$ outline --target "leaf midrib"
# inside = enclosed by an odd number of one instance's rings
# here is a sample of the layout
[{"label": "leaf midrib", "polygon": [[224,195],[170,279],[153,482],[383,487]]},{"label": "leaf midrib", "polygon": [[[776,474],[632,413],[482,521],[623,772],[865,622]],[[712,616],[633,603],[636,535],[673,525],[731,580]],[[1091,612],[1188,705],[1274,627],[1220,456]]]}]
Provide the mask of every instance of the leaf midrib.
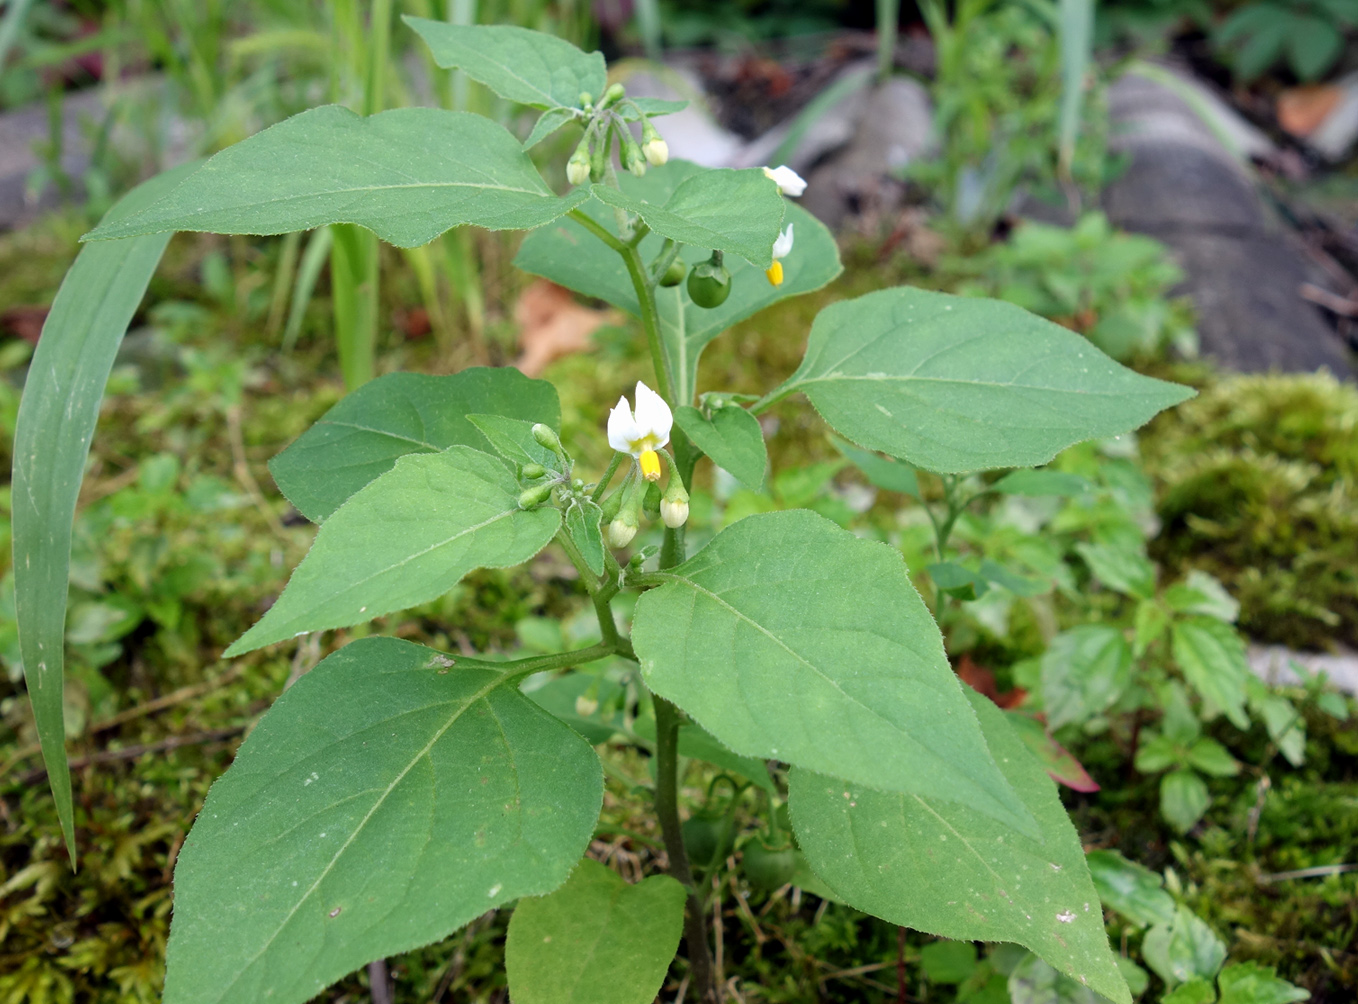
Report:
[{"label": "leaf midrib", "polygon": [[282,920],[261,948],[242,965],[234,977],[217,997],[217,1001],[222,1001],[256,961],[264,955],[300,909],[333,869],[340,858],[363,830],[376,812],[404,778],[420,760],[428,756],[435,744],[468,710],[505,682],[504,676],[491,679],[467,699],[465,703],[451,714],[448,720],[419,752],[415,754],[382,793],[345,841],[339,847],[330,861],[321,871],[317,878]]}]

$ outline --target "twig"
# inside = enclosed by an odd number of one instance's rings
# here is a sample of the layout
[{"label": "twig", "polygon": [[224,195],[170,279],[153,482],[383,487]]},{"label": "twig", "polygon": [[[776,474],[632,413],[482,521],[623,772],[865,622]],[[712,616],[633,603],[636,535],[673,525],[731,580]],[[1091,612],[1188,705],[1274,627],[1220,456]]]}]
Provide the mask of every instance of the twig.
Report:
[{"label": "twig", "polygon": [[229,437],[233,458],[233,472],[236,478],[246,490],[275,535],[282,541],[288,541],[288,535],[279,518],[268,504],[255,478],[250,470],[244,447],[240,404],[229,406],[226,413]]},{"label": "twig", "polygon": [[[105,751],[70,760],[69,765],[71,771],[94,765],[132,760],[149,753],[164,752],[187,746],[208,744],[233,738],[247,730],[249,723],[182,736],[171,736],[156,743],[140,744],[122,749]],[[47,770],[45,765],[33,769],[18,777],[16,783],[23,785],[32,784],[46,776]]]},{"label": "twig", "polygon": [[1345,317],[1358,318],[1358,302],[1338,295],[1310,283],[1303,283],[1299,288],[1299,294],[1303,299],[1316,304],[1334,313]]},{"label": "twig", "polygon": [[905,954],[906,946],[906,928],[902,926],[898,928],[896,969],[898,990],[897,995],[898,1004],[906,1004],[907,996],[907,974]]},{"label": "twig", "polygon": [[393,994],[386,961],[384,958],[375,960],[367,966],[371,994],[372,1004],[393,1004]]},{"label": "twig", "polygon": [[1358,864],[1347,863],[1331,865],[1318,866],[1260,876],[1257,881],[1260,885],[1293,879],[1323,877],[1340,874],[1351,871],[1358,870]]}]

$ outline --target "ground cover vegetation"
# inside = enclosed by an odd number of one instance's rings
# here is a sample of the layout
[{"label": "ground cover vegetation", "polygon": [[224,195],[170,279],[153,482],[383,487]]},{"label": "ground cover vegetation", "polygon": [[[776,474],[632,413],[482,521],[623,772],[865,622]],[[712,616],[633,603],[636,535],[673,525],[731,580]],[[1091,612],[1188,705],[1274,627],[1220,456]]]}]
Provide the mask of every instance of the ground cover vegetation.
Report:
[{"label": "ground cover vegetation", "polygon": [[[1223,379],[1201,367],[1166,371],[1158,353],[1189,342],[1186,308],[1165,298],[1174,272],[1154,248],[1090,216],[1071,232],[1022,225],[1010,241],[930,270],[863,245],[846,248],[844,274],[828,236],[757,171],[748,188],[781,211],[759,241],[795,228],[790,251],[712,254],[720,223],[683,251],[673,190],[701,175],[673,162],[647,171],[528,238],[455,231],[441,243],[433,294],[422,260],[339,229],[310,256],[333,272],[303,297],[299,242],[186,235],[175,240],[111,372],[72,534],[63,731],[70,740],[81,869],[72,875],[25,695],[10,569],[0,610],[0,655],[7,667],[0,990],[9,1000],[159,999],[176,881],[179,996],[195,995],[206,901],[221,906],[221,847],[184,840],[213,780],[251,775],[252,748],[276,774],[296,737],[266,751],[293,706],[311,721],[358,660],[429,648],[432,676],[508,674],[532,703],[499,686],[493,715],[518,715],[571,750],[596,747],[602,807],[538,887],[476,889],[456,933],[446,911],[410,910],[400,883],[378,883],[405,933],[388,942],[362,930],[336,938],[344,958],[315,970],[330,1000],[566,999],[549,937],[569,956],[584,939],[618,953],[576,977],[594,999],[645,1000],[704,993],[744,1000],[1096,1001],[1056,945],[1025,924],[999,930],[953,916],[919,879],[909,841],[999,832],[1021,844],[1020,826],[927,794],[917,800],[950,826],[938,833],[907,812],[880,775],[861,783],[843,752],[761,745],[691,690],[628,661],[629,636],[645,663],[690,645],[656,609],[676,602],[676,581],[658,578],[685,547],[699,587],[760,529],[794,518],[802,537],[754,540],[760,566],[814,549],[877,541],[901,555],[953,668],[989,702],[970,697],[994,762],[1026,765],[1013,787],[1064,856],[1050,874],[1089,873],[1094,953],[1107,953],[1109,998],[1240,1002],[1345,999],[1355,987],[1353,841],[1358,810],[1351,705],[1318,678],[1271,690],[1248,674],[1242,636],[1320,646],[1346,638],[1352,389],[1325,378]],[[782,375],[835,383],[802,360],[803,337],[903,282],[1010,300],[1078,332],[1109,353],[1199,387],[1199,397],[1166,412],[1145,430],[1070,447],[1038,470],[993,459],[948,463],[949,444],[912,440],[827,392],[812,408],[765,392]],[[383,422],[382,398],[427,408],[403,372],[451,372],[448,417],[478,415],[438,456],[484,465],[487,482],[503,480],[510,522],[560,520],[558,543],[516,568],[472,570],[451,588],[418,587],[371,621],[353,615],[337,630],[223,659],[228,644],[292,612],[278,594],[289,568],[325,558],[304,516],[335,538],[349,494],[415,467],[419,453],[359,480],[326,460],[327,437],[365,405]],[[643,315],[639,331],[553,365],[543,383],[463,368],[505,359],[512,330],[503,304],[526,282],[521,267]],[[49,297],[88,220],[77,215],[6,239],[8,299]],[[643,379],[673,404],[673,458],[620,453],[604,434],[613,401],[642,423]],[[443,309],[448,329],[427,340],[378,342],[377,301],[335,275],[355,260],[391,299]],[[582,187],[647,159],[638,140],[569,126],[555,164],[584,149]],[[896,828],[884,844],[860,839],[844,867],[841,801]],[[7,345],[0,416],[12,441],[29,345]],[[607,242],[583,257],[595,230],[645,250],[651,281],[635,285]],[[332,723],[383,713],[399,674],[378,693],[354,692]],[[361,552],[390,508],[413,486],[361,513],[351,550]],[[595,121],[576,88],[543,116]],[[586,482],[618,464],[634,471],[609,498]],[[958,883],[977,883],[981,868],[927,852]],[[650,462],[669,467],[668,491],[648,500]],[[820,804],[804,764],[835,778]],[[277,352],[290,297],[297,304],[288,352]],[[1063,337],[1030,317],[1006,332]],[[364,909],[343,889],[331,922]],[[789,649],[803,641],[775,620],[764,626]],[[994,308],[979,299],[934,301],[961,312]],[[766,597],[787,588],[777,574],[750,584]],[[675,717],[651,690],[673,695],[692,717]],[[1010,192],[1036,171],[1031,162],[1007,175]],[[294,780],[305,790],[319,782],[307,760]],[[686,264],[679,286],[662,285],[674,260]],[[687,891],[667,880],[688,859]]]}]

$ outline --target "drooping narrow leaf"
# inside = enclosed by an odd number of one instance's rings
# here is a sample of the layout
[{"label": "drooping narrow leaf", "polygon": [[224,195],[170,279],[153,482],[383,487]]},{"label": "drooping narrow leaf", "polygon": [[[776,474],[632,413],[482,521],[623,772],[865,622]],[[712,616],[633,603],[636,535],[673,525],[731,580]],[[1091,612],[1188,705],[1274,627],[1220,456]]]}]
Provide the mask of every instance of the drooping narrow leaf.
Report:
[{"label": "drooping narrow leaf", "polygon": [[624,191],[601,185],[592,189],[595,198],[609,205],[636,214],[656,233],[680,243],[738,255],[759,268],[768,268],[772,262],[772,247],[780,232],[786,204],[775,183],[759,169],[710,169],[692,173],[669,192],[663,203],[652,201],[631,190]]},{"label": "drooping narrow leaf", "polygon": [[297,510],[315,523],[328,518],[348,497],[391,468],[399,457],[410,453],[438,452],[458,443],[489,451],[491,444],[467,415],[490,414],[559,426],[560,408],[555,388],[547,381],[529,379],[512,367],[495,368],[475,367],[447,377],[398,372],[379,377],[345,397],[268,464],[275,481]]},{"label": "drooping narrow leaf", "polygon": [[302,1004],[330,983],[371,960],[429,944],[502,902],[552,891],[565,880],[588,844],[602,802],[602,772],[596,755],[580,737],[507,684],[501,667],[389,638],[356,641],[322,662],[282,695],[243,744],[233,765],[213,787],[178,859],[165,994],[166,1004]]},{"label": "drooping narrow leaf", "polygon": [[911,584],[899,552],[880,543],[863,540],[811,511],[798,510],[750,516],[732,525],[683,565],[662,573],[665,584],[642,595],[636,606],[632,638],[647,685],[679,706],[735,753],[786,762],[882,789],[956,800],[1023,832],[1036,834],[1034,822],[995,764],[944,654],[940,632]]},{"label": "drooping narrow leaf", "polygon": [[479,567],[508,567],[528,560],[549,542],[560,524],[560,511],[548,505],[528,511],[518,508],[519,484],[499,459],[460,444],[440,453],[409,454],[398,459],[393,468],[355,494],[321,526],[311,549],[265,616],[226,650],[229,657],[307,632],[356,624],[433,599],[448,591],[468,572]]},{"label": "drooping narrow leaf", "polygon": [[516,907],[508,928],[505,956],[510,989],[515,1004],[648,1004],[655,999],[677,947],[682,929],[686,893],[683,886],[670,876],[655,875],[631,885],[608,867],[585,858],[563,887],[544,897],[524,899]]},{"label": "drooping narrow leaf", "polygon": [[[78,494],[105,384],[124,334],[168,242],[168,234],[82,249],[63,281],[48,314],[28,371],[13,438],[12,519],[16,619],[25,677],[48,776],[72,864],[76,861],[70,780],[64,745],[63,696],[64,639],[72,526]],[[105,217],[110,223],[132,215],[173,188],[195,166],[190,164],[151,179],[122,198]]]},{"label": "drooping narrow leaf", "polygon": [[1139,375],[1111,360],[1081,336],[1009,303],[956,296],[900,286],[830,305],[816,317],[801,367],[779,389],[779,393],[803,392],[834,429],[858,445],[900,457],[919,467],[945,473],[1041,465],[1073,443],[1129,431],[1194,393],[1190,389]]},{"label": "drooping narrow leaf", "polygon": [[750,490],[758,492],[763,491],[768,462],[767,451],[759,421],[745,409],[734,405],[713,410],[710,420],[692,406],[684,405],[674,410],[675,420],[692,441],[719,466],[726,470]]},{"label": "drooping narrow leaf", "polygon": [[[667,363],[674,375],[679,403],[690,403],[695,395],[697,363],[705,346],[729,327],[782,299],[818,289],[835,278],[841,270],[836,242],[824,225],[789,200],[782,224],[794,226],[794,251],[784,261],[784,283],[778,287],[770,284],[761,270],[738,257],[727,257],[725,263],[732,275],[731,293],[721,307],[702,309],[692,303],[683,285],[656,290]],[[636,296],[620,258],[576,221],[566,218],[528,234],[515,261],[516,266],[587,295],[603,299],[636,316],[640,313]],[[687,161],[674,160],[639,179],[625,173],[620,180],[624,192],[662,205],[683,181],[706,169]],[[613,209],[593,200],[580,209],[612,233],[615,227]],[[644,260],[650,262],[660,251],[663,239],[652,232],[638,245]],[[686,247],[680,257],[690,266],[706,259],[711,248]]]},{"label": "drooping narrow leaf", "polygon": [[218,153],[159,202],[132,216],[102,225],[85,237],[91,241],[178,230],[255,234],[279,234],[334,223],[351,223],[366,227],[383,239],[402,248],[423,245],[454,226],[471,223],[488,229],[532,229],[554,220],[590,197],[586,187],[558,198],[545,183],[517,140],[503,127],[479,115],[426,108],[395,109],[364,118],[337,104],[304,111]]},{"label": "drooping narrow leaf", "polygon": [[1081,844],[1053,784],[996,707],[982,695],[967,692],[995,760],[1038,823],[1040,838],[1018,835],[971,808],[933,796],[880,792],[795,768],[789,778],[790,812],[799,843],[814,870],[846,903],[894,923],[954,939],[1016,942],[1086,986],[1121,1004],[1130,1004],[1130,997],[1108,944],[1100,903],[1086,867]]},{"label": "drooping narrow leaf", "polygon": [[402,20],[424,40],[439,67],[460,70],[508,100],[540,109],[579,107],[582,91],[598,102],[606,88],[607,76],[604,58],[600,52],[586,53],[570,43],[548,34],[514,26],[460,25],[405,15]]}]

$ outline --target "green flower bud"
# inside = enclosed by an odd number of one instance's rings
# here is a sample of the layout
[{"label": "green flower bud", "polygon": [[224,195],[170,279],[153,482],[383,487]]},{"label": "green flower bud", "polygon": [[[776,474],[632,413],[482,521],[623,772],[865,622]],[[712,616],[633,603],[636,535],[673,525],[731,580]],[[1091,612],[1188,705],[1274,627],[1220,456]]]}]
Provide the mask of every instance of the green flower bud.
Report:
[{"label": "green flower bud", "polygon": [[634,514],[626,513],[622,513],[609,524],[607,535],[609,547],[618,548],[626,547],[636,535],[638,528]]},{"label": "green flower bud", "polygon": [[562,447],[556,432],[546,425],[541,423],[535,423],[532,427],[531,432],[535,440],[544,447],[558,454],[562,453]]},{"label": "green flower bud", "polygon": [[646,173],[646,159],[643,155],[640,148],[627,132],[623,133],[621,157],[623,166],[635,176],[640,177]]},{"label": "green flower bud", "polygon": [[658,482],[652,481],[647,481],[647,486],[643,499],[643,510],[648,518],[654,520],[659,516],[662,496]]},{"label": "green flower bud", "polygon": [[580,185],[590,178],[591,154],[588,135],[586,136],[576,148],[568,161],[566,171],[568,180],[571,185]]},{"label": "green flower bud", "polygon": [[527,489],[521,493],[518,499],[518,505],[520,509],[532,509],[546,501],[551,496],[553,485],[547,484]]},{"label": "green flower bud", "polygon": [[530,463],[523,466],[521,474],[524,479],[533,480],[543,477],[546,473],[546,469],[543,465],[535,463]]},{"label": "green flower bud", "polygon": [[582,91],[578,96],[579,105],[583,109],[588,110],[592,108],[593,104],[593,97],[591,93],[587,91]]},{"label": "green flower bud", "polygon": [[600,102],[600,108],[608,108],[625,96],[625,89],[623,84],[615,82],[607,88]]}]

